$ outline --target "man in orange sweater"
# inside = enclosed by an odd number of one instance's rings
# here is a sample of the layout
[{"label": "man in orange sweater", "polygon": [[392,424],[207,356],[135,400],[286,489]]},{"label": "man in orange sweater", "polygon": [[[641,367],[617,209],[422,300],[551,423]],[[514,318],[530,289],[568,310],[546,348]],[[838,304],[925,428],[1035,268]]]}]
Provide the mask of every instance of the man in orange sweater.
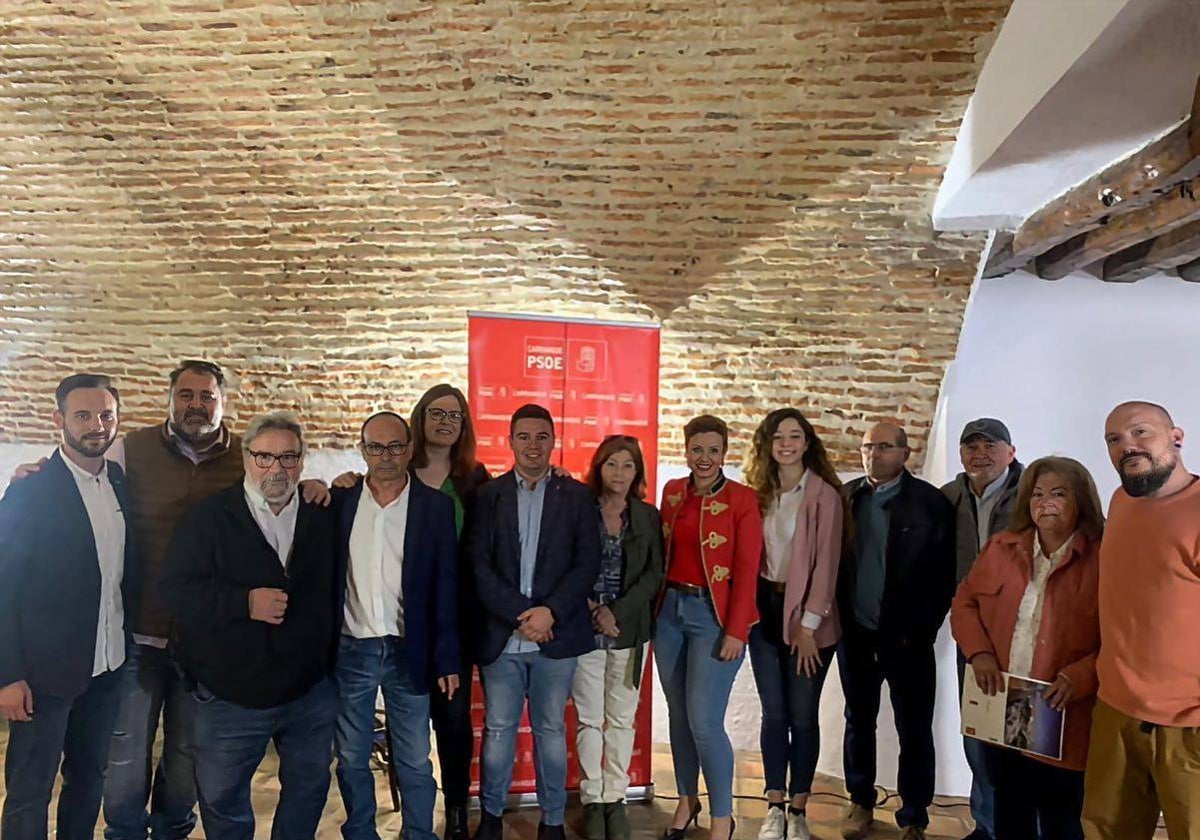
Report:
[{"label": "man in orange sweater", "polygon": [[1171,840],[1200,837],[1200,645],[1195,644],[1200,617],[1200,481],[1184,467],[1181,456],[1184,435],[1161,405],[1132,401],[1115,407],[1105,423],[1105,442],[1123,486],[1113,494],[1100,554],[1099,613],[1102,643],[1098,661],[1099,699],[1095,709],[1085,785],[1084,828],[1088,840],[1148,840],[1153,836],[1161,810]]}]

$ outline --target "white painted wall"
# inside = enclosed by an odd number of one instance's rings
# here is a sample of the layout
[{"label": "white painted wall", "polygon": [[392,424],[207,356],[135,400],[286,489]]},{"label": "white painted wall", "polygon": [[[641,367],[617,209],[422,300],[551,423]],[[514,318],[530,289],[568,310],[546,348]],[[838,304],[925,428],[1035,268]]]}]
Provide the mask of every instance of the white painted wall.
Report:
[{"label": "white painted wall", "polygon": [[[978,282],[967,309],[957,355],[945,376],[935,429],[938,439],[930,440],[931,474],[939,460],[938,477],[957,468],[957,434],[967,420],[986,415],[1001,418],[1009,427],[1022,462],[1047,454],[1063,454],[1080,460],[1092,471],[1105,504],[1118,483],[1102,440],[1104,417],[1120,401],[1140,398],[1162,403],[1172,412],[1177,424],[1200,438],[1200,372],[1197,367],[1197,343],[1200,338],[1200,286],[1160,274],[1133,284],[1106,284],[1088,275],[1076,274],[1057,282],[1045,282],[1022,271],[1006,277]],[[1185,439],[1184,458],[1191,456],[1193,470],[1200,469],[1200,456]]]}]

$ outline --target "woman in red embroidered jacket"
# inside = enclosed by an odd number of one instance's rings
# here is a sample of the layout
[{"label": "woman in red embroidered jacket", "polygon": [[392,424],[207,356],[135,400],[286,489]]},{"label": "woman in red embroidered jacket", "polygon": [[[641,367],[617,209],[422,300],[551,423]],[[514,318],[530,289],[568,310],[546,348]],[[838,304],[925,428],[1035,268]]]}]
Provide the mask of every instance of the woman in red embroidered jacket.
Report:
[{"label": "woman in red embroidered jacket", "polygon": [[670,736],[679,803],[664,840],[681,840],[699,815],[698,776],[702,768],[712,811],[711,840],[729,840],[733,834],[732,808],[733,752],[723,723],[732,685],[743,658],[750,627],[757,621],[756,582],[763,542],[762,522],[756,494],[750,488],[727,479],[722,471],[728,444],[728,428],[721,419],[703,414],[685,425],[686,459],[692,475],[666,483],[661,510],[667,557],[666,581],[654,641],[657,666],[668,707]]},{"label": "woman in red embroidered jacket", "polygon": [[764,520],[765,549],[757,581],[757,601],[760,621],[750,632],[749,653],[762,710],[760,739],[768,807],[758,838],[764,840],[811,840],[805,813],[820,749],[819,699],[841,632],[836,602],[836,585],[847,518],[841,484],[818,435],[800,411],[789,407],[770,412],[757,429],[746,472],[747,482],[756,490]]}]

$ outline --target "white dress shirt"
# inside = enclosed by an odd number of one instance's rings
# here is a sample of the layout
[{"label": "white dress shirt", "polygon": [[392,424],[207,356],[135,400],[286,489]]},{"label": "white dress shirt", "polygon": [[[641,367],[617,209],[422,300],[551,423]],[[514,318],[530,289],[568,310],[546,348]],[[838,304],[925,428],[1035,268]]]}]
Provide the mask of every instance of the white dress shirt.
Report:
[{"label": "white dress shirt", "polygon": [[275,514],[257,486],[256,487],[248,476],[244,479],[244,488],[246,500],[251,513],[267,541],[276,552],[282,565],[286,570],[293,545],[299,505],[299,490],[294,491],[290,499],[279,513]]},{"label": "white dress shirt", "polygon": [[1033,574],[1020,603],[1010,651],[1009,673],[1022,677],[1029,677],[1036,648],[1044,605],[1046,584],[1051,573],[1061,562],[1073,545],[1074,534],[1048,557],[1043,552],[1039,537],[1035,532],[1033,547]]},{"label": "white dress shirt", "polygon": [[778,494],[764,518],[765,565],[761,575],[772,582],[787,582],[791,551],[791,544],[794,537],[798,513],[803,500],[810,472],[806,470],[797,486],[789,491]]},{"label": "white dress shirt", "polygon": [[350,536],[344,615],[344,632],[356,638],[373,638],[389,636],[404,637],[404,611],[402,581],[404,551],[411,484],[414,479],[410,477],[399,497],[381,507],[369,487],[364,483]]},{"label": "white dress shirt", "polygon": [[124,607],[121,587],[124,573],[125,523],[119,503],[109,478],[107,461],[98,474],[93,475],[74,463],[63,451],[62,458],[74,477],[93,531],[101,579],[96,644],[94,658],[93,677],[117,669],[125,661]]}]

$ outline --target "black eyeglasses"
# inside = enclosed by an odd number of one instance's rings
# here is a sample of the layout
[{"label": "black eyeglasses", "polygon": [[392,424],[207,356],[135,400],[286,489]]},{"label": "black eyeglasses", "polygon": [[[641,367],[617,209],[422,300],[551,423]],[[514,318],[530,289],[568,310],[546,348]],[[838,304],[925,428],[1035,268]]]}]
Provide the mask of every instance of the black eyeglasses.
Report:
[{"label": "black eyeglasses", "polygon": [[277,460],[284,469],[290,469],[295,468],[299,463],[301,455],[294,452],[285,452],[277,455],[273,453],[259,451],[247,450],[253,458],[256,465],[262,469],[269,469]]},{"label": "black eyeglasses", "polygon": [[394,456],[402,455],[407,449],[410,443],[406,442],[394,442],[387,444],[372,442],[370,443],[363,443],[363,449],[366,454],[373,457],[378,457],[383,455],[385,451]]},{"label": "black eyeglasses", "polygon": [[465,416],[463,412],[459,411],[447,411],[440,408],[435,407],[426,409],[427,415],[438,422],[447,419],[452,423],[457,424],[462,422]]},{"label": "black eyeglasses", "polygon": [[863,443],[860,447],[860,451],[865,454],[873,451],[877,453],[886,453],[891,451],[907,448],[888,442],[879,442],[877,443]]}]

